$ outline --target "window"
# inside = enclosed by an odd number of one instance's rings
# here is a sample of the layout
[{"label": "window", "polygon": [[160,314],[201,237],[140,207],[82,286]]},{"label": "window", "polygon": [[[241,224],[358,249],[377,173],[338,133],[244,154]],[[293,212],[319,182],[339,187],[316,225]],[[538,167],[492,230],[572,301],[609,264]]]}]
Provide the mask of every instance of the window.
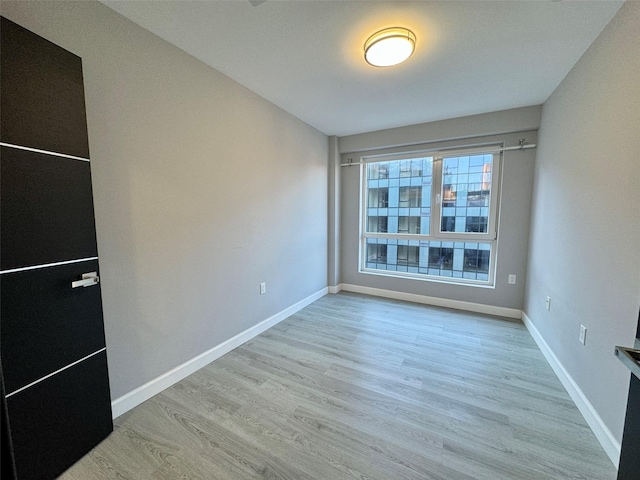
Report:
[{"label": "window", "polygon": [[369,190],[369,200],[368,205],[371,207],[377,207],[386,208],[388,203],[388,188],[373,188]]},{"label": "window", "polygon": [[412,233],[419,234],[420,232],[421,217],[417,216],[399,216],[398,219],[398,233]]},{"label": "window", "polygon": [[422,193],[422,187],[418,186],[405,186],[399,188],[399,207],[420,207],[421,203]]},{"label": "window", "polygon": [[368,228],[367,231],[371,232],[375,232],[386,233],[387,229],[388,217],[384,216],[369,216],[367,220],[368,224]]},{"label": "window", "polygon": [[387,245],[382,244],[378,245],[370,242],[367,246],[367,263],[372,265],[381,264],[386,264],[387,260]]},{"label": "window", "polygon": [[463,154],[443,154],[363,157],[363,197],[362,210],[364,230],[361,234],[361,271],[415,278],[446,280],[461,283],[487,285],[493,284],[493,271],[495,263],[497,213],[498,207],[498,175],[500,155],[485,151],[470,151]]},{"label": "window", "polygon": [[397,264],[400,265],[414,266],[414,267],[419,265],[419,247],[415,246],[407,246],[399,245],[397,251]]},{"label": "window", "polygon": [[380,179],[384,179],[388,178],[388,166],[385,162],[380,164],[373,165],[370,172],[370,179],[375,180]]}]

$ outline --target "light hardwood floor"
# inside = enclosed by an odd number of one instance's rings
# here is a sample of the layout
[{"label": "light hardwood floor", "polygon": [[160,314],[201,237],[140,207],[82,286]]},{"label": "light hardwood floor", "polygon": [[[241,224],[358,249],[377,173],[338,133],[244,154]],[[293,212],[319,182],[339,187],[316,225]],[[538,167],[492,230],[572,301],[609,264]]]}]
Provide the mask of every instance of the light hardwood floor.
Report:
[{"label": "light hardwood floor", "polygon": [[470,479],[614,479],[617,472],[522,324],[517,321],[354,294],[327,295],[286,320],[117,419],[114,433],[61,477],[66,480],[111,479],[379,479],[386,480],[419,479],[465,480]]}]

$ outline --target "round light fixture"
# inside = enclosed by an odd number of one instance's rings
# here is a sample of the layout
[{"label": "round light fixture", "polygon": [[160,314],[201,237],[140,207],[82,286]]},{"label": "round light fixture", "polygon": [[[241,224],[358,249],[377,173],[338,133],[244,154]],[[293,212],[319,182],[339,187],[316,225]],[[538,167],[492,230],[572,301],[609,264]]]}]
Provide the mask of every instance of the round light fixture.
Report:
[{"label": "round light fixture", "polygon": [[411,31],[405,28],[399,27],[392,27],[377,32],[370,36],[365,43],[364,48],[365,52],[364,54],[366,62],[373,66],[380,67],[386,67],[396,65],[408,59],[413,53],[415,48],[416,38],[415,34]]}]

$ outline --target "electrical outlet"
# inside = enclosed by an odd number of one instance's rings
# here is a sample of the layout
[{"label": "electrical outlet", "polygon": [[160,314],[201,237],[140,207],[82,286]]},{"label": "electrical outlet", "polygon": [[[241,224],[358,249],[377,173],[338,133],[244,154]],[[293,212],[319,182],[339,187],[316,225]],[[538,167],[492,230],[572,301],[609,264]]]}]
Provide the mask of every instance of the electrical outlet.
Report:
[{"label": "electrical outlet", "polygon": [[516,275],[514,274],[509,274],[508,277],[508,283],[511,284],[516,284]]},{"label": "electrical outlet", "polygon": [[580,330],[579,341],[584,345],[586,345],[586,337],[587,329],[584,325],[580,325]]},{"label": "electrical outlet", "polygon": [[546,298],[545,306],[547,311],[550,311],[550,307],[551,299],[548,295]]},{"label": "electrical outlet", "polygon": [[261,282],[260,285],[260,294],[262,295],[266,293],[266,282]]}]

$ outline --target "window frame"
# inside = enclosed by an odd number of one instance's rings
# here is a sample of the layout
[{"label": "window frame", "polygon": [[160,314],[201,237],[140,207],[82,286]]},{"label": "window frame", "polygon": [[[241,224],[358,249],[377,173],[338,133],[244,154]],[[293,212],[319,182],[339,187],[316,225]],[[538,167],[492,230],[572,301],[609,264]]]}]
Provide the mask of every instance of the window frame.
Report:
[{"label": "window frame", "polygon": [[[432,150],[409,151],[401,153],[364,155],[360,157],[360,181],[359,272],[364,273],[437,282],[494,288],[498,246],[498,230],[503,156],[502,151],[503,145],[493,145],[479,147]],[[410,161],[418,158],[432,158],[432,176],[429,225],[428,233],[405,233],[367,232],[367,199],[369,189],[367,183],[367,167],[373,163],[405,160]],[[490,245],[488,280],[481,280],[402,271],[389,270],[367,267],[367,239],[385,239],[389,240],[479,243]],[[443,167],[445,159],[478,155],[492,155],[492,162],[489,201],[489,215],[487,221],[487,232],[441,232],[444,191]]]},{"label": "window frame", "polygon": [[[502,154],[494,151],[488,151],[479,150],[466,153],[462,153],[458,151],[452,154],[433,155],[434,166],[433,171],[434,182],[432,188],[432,201],[434,196],[434,191],[439,190],[435,204],[432,203],[431,227],[437,226],[433,234],[434,238],[445,238],[448,240],[463,240],[473,242],[473,239],[492,240],[497,239],[497,218],[499,190],[499,180]],[[489,215],[487,225],[487,232],[441,232],[441,226],[444,192],[444,183],[442,173],[443,164],[445,159],[466,156],[489,155],[493,155],[492,162],[491,182],[489,206]],[[434,219],[437,217],[440,220],[436,223]]]}]

